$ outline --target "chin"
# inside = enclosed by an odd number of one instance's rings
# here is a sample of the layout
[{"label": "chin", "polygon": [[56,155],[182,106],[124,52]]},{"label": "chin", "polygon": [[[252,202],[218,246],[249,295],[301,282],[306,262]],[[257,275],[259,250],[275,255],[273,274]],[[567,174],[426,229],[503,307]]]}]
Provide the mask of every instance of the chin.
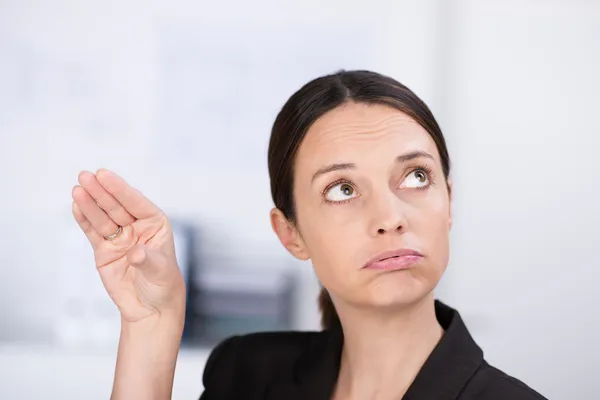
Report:
[{"label": "chin", "polygon": [[426,284],[413,278],[401,282],[395,279],[387,279],[377,282],[373,282],[368,291],[366,302],[373,307],[382,308],[395,308],[407,306],[417,303],[429,295],[436,284]]},{"label": "chin", "polygon": [[407,307],[413,305],[417,303],[425,297],[424,295],[394,295],[385,297],[381,296],[370,301],[370,306],[379,309],[397,309]]}]

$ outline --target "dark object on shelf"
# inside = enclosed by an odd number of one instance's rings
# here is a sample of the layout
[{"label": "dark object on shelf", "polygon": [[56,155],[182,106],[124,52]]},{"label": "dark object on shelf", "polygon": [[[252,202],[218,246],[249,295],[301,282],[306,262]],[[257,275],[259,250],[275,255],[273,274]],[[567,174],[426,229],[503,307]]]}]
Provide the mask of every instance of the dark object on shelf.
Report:
[{"label": "dark object on shelf", "polygon": [[222,266],[218,268],[202,269],[195,271],[187,288],[193,293],[188,304],[189,311],[186,322],[186,332],[183,342],[188,345],[201,345],[212,346],[228,336],[253,332],[286,330],[293,329],[293,296],[295,288],[295,281],[291,271],[281,268],[258,269],[254,267],[234,268]]}]

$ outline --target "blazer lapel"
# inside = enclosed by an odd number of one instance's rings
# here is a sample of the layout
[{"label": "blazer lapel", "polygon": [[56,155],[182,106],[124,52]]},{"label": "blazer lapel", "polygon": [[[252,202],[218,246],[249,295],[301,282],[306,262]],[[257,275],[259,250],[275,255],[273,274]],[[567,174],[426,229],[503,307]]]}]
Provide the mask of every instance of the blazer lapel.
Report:
[{"label": "blazer lapel", "polygon": [[437,300],[435,304],[437,318],[445,332],[440,341],[434,349],[404,396],[404,400],[432,399],[441,400],[456,400],[472,377],[484,362],[482,351],[472,338],[458,312]]},{"label": "blazer lapel", "polygon": [[343,342],[343,335],[340,326],[319,333],[310,341],[304,354],[298,359],[291,379],[272,382],[268,387],[265,400],[330,400],[332,394],[336,384],[339,371],[339,364]]}]

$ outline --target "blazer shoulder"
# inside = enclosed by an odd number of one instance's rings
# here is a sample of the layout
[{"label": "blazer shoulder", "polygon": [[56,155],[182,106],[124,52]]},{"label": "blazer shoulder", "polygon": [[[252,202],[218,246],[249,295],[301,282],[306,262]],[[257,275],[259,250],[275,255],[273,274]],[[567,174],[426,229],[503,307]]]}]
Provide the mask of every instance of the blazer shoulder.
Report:
[{"label": "blazer shoulder", "polygon": [[282,351],[285,352],[292,352],[296,350],[304,350],[307,344],[314,338],[321,336],[323,332],[309,331],[275,331],[271,332],[262,332],[254,333],[238,336],[243,343],[245,350],[251,351],[258,348],[261,352],[265,351],[278,353]]},{"label": "blazer shoulder", "polygon": [[515,400],[548,400],[535,390],[520,380],[485,362],[477,375],[484,378],[485,383],[482,388],[482,397],[476,397],[488,400],[504,399],[509,398]]},{"label": "blazer shoulder", "polygon": [[[255,387],[265,384],[275,376],[291,372],[296,361],[304,352],[311,340],[318,336],[321,332],[284,331],[282,332],[263,332],[231,336],[218,343],[210,353],[205,366],[202,379],[204,388],[202,400],[215,398],[226,399],[236,397],[234,391],[248,385]],[[230,382],[236,382],[235,388]]]},{"label": "blazer shoulder", "polygon": [[226,382],[233,382],[235,378],[235,367],[237,363],[238,352],[240,336],[232,336],[222,341],[215,346],[210,353],[205,365],[202,379],[204,390],[199,400],[211,400],[219,398],[227,399],[232,397],[233,393],[230,386]]}]

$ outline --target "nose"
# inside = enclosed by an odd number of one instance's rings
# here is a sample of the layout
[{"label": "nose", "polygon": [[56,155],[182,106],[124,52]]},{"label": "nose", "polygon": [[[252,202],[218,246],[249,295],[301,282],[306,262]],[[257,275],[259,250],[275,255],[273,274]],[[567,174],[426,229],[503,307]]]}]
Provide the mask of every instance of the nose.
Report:
[{"label": "nose", "polygon": [[388,234],[401,233],[406,229],[407,221],[405,213],[407,207],[393,192],[389,192],[376,198],[372,198],[371,211],[371,218],[369,230],[370,234],[374,237]]}]

